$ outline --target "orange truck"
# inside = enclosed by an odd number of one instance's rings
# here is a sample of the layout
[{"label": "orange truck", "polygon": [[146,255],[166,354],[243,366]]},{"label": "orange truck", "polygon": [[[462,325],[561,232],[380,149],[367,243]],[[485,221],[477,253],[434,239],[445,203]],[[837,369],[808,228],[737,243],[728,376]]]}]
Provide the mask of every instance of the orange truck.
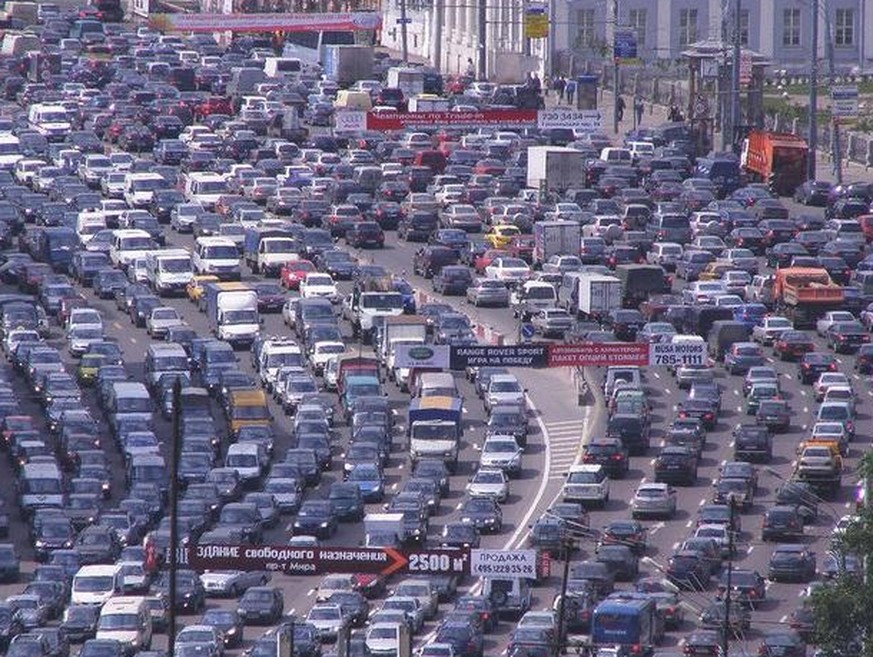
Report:
[{"label": "orange truck", "polygon": [[795,329],[810,328],[815,325],[816,320],[828,311],[841,309],[844,298],[843,288],[834,283],[825,269],[809,267],[789,267],[776,270],[773,292],[777,308],[793,321]]},{"label": "orange truck", "polygon": [[789,197],[807,178],[807,163],[809,155],[809,148],[805,140],[793,134],[753,130],[748,135],[743,144],[741,156],[741,167],[753,182],[764,182],[768,184],[772,192]]}]

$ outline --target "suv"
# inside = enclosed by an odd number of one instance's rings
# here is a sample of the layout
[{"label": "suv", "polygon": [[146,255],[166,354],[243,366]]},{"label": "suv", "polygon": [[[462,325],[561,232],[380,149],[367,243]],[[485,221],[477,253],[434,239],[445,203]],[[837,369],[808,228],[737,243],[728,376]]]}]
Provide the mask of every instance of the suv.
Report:
[{"label": "suv", "polygon": [[605,508],[609,500],[609,479],[603,465],[597,464],[583,464],[571,467],[567,475],[562,488],[562,499],[566,502],[596,503]]},{"label": "suv", "polygon": [[772,434],[765,426],[757,425],[748,425],[739,424],[733,429],[734,451],[735,460],[769,462],[772,458],[773,453]]}]

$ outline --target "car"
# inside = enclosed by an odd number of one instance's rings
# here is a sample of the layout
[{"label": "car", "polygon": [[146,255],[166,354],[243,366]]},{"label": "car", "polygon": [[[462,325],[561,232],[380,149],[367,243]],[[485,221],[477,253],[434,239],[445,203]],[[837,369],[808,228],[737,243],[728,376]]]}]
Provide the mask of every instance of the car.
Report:
[{"label": "car", "polygon": [[686,447],[675,445],[664,445],[654,463],[654,474],[655,482],[662,483],[669,483],[675,485],[694,485],[697,479],[698,467],[698,458],[695,452]]},{"label": "car", "polygon": [[522,471],[522,457],[523,451],[513,436],[494,435],[486,438],[481,448],[479,463],[480,467],[501,469],[510,477],[519,476]]},{"label": "car", "polygon": [[764,353],[758,345],[753,342],[739,342],[730,346],[724,357],[724,364],[725,368],[729,374],[746,374],[751,367],[764,366],[765,358]]},{"label": "car", "polygon": [[467,492],[473,496],[480,496],[493,497],[500,503],[505,503],[509,496],[509,481],[504,470],[500,468],[479,468],[467,485]]},{"label": "car", "polygon": [[443,527],[439,541],[441,547],[456,547],[463,548],[478,547],[480,543],[480,533],[477,527],[473,524],[461,522],[448,522]]},{"label": "car", "polygon": [[761,425],[765,426],[773,432],[786,431],[790,428],[792,412],[787,400],[778,399],[765,399],[760,402],[756,414],[756,422]]},{"label": "car", "polygon": [[506,285],[500,281],[488,279],[478,279],[466,288],[466,297],[468,302],[476,307],[486,306],[503,307],[508,307],[510,302],[510,292]]},{"label": "car", "polygon": [[468,523],[483,532],[498,533],[502,530],[503,522],[502,512],[496,500],[491,497],[478,496],[469,498],[463,502],[459,512],[460,521]]},{"label": "car", "polygon": [[769,384],[776,388],[777,392],[780,390],[779,376],[774,368],[770,366],[751,367],[745,376],[743,383],[742,392],[744,397],[748,396],[753,386],[758,383],[764,383]]},{"label": "car", "polygon": [[838,370],[838,364],[834,355],[825,353],[811,351],[802,355],[799,362],[798,377],[802,384],[809,385],[813,383],[823,372],[834,372]]},{"label": "car", "polygon": [[744,424],[737,424],[732,433],[734,448],[734,459],[768,463],[773,457],[773,442],[771,432],[764,426]]},{"label": "car", "polygon": [[574,320],[566,310],[561,308],[549,308],[540,310],[533,314],[530,321],[534,328],[535,333],[546,338],[550,337],[563,338],[568,331],[573,327]]},{"label": "car", "polygon": [[707,586],[710,579],[710,566],[707,560],[697,551],[685,550],[677,550],[668,559],[664,573],[668,581],[674,586],[683,591],[703,591]]},{"label": "car", "polygon": [[650,517],[654,516],[670,518],[677,512],[677,492],[667,483],[642,483],[638,487],[631,501],[632,518]]},{"label": "car", "polygon": [[842,372],[822,372],[813,385],[813,393],[817,402],[823,402],[829,389],[833,387],[846,388],[852,389],[850,378]]},{"label": "car", "polygon": [[816,555],[808,549],[806,545],[800,544],[779,544],[774,547],[770,557],[768,568],[768,578],[772,581],[788,581],[807,582],[813,579],[816,573]]},{"label": "car", "polygon": [[631,548],[637,556],[641,556],[645,553],[647,544],[647,530],[638,520],[616,520],[607,524],[602,530],[600,534],[599,544],[603,545],[614,544],[625,545]]},{"label": "car", "polygon": [[853,353],[863,345],[870,342],[870,336],[866,327],[860,322],[854,320],[850,321],[837,321],[829,325],[824,336],[828,344],[833,351],[838,354],[843,353]]},{"label": "car", "polygon": [[801,331],[793,330],[783,332],[774,340],[773,354],[781,360],[797,359],[800,360],[806,354],[814,351],[815,345],[808,335]]},{"label": "car", "polygon": [[284,600],[281,590],[274,586],[256,586],[248,589],[240,599],[237,608],[237,612],[245,624],[271,625],[277,623],[282,617],[284,609]]},{"label": "car", "polygon": [[270,580],[269,575],[264,572],[235,570],[217,570],[202,573],[200,579],[207,597],[223,597],[236,598],[253,586],[263,586]]},{"label": "car", "polygon": [[199,624],[215,628],[219,633],[225,648],[237,648],[242,645],[244,626],[244,622],[237,611],[232,609],[221,609],[216,608],[205,611]]},{"label": "car", "polygon": [[620,479],[628,474],[630,467],[630,461],[628,451],[621,439],[617,438],[595,438],[588,442],[583,448],[582,463],[601,464],[612,479]]},{"label": "car", "polygon": [[725,596],[729,576],[732,590],[732,599],[737,603],[754,609],[765,601],[767,592],[766,580],[758,571],[745,568],[735,568],[729,574],[726,569],[720,576],[716,591],[716,600],[722,600]]},{"label": "car", "polygon": [[763,541],[795,541],[803,538],[804,532],[804,522],[798,507],[784,504],[777,504],[768,508],[765,512],[761,525],[761,537]]},{"label": "car", "polygon": [[776,630],[767,633],[763,638],[759,650],[759,654],[768,657],[774,657],[778,655],[781,657],[804,657],[807,653],[807,646],[800,634],[792,630]]},{"label": "car", "polygon": [[725,504],[732,501],[735,504],[743,511],[750,511],[754,504],[754,490],[748,479],[737,477],[726,476],[722,474],[713,485],[713,489],[712,502],[716,504]]}]

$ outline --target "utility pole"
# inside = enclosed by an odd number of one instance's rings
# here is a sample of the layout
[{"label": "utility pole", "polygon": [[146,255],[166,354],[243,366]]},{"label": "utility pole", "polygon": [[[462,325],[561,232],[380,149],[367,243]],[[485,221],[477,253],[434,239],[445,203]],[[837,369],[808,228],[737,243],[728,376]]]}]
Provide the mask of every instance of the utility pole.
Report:
[{"label": "utility pole", "polygon": [[566,630],[566,621],[565,617],[567,589],[570,570],[570,558],[572,547],[572,540],[569,536],[564,538],[563,549],[563,556],[564,560],[562,576],[561,589],[559,600],[558,610],[557,654],[561,654],[565,642]]},{"label": "utility pole", "polygon": [[[834,165],[834,171],[837,184],[843,183],[842,171],[840,132],[839,122],[832,118],[831,135],[831,154]],[[829,14],[825,12],[827,37],[826,47],[828,60],[829,82],[829,86],[833,87],[835,80],[834,40],[833,27],[831,23]]]},{"label": "utility pole", "polygon": [[809,154],[807,162],[807,176],[811,181],[816,179],[816,162],[818,135],[818,125],[817,116],[818,94],[817,88],[818,82],[818,45],[819,37],[818,24],[819,0],[812,0],[811,5],[811,47],[809,103],[809,123],[808,140]]},{"label": "utility pole", "polygon": [[734,529],[735,523],[736,505],[733,496],[729,494],[728,498],[729,514],[729,550],[726,579],[725,606],[722,633],[722,649],[724,657],[728,657],[729,653],[731,626],[731,611],[732,579],[734,552]]},{"label": "utility pole", "polygon": [[614,133],[619,134],[619,109],[618,105],[620,96],[620,88],[619,77],[620,67],[618,59],[615,55],[614,49],[616,33],[619,27],[619,4],[620,0],[613,0],[613,49],[614,71],[613,87],[614,101]]},{"label": "utility pole", "polygon": [[177,612],[177,586],[178,552],[179,539],[178,534],[178,474],[179,456],[181,448],[181,382],[178,378],[173,385],[173,415],[170,457],[169,488],[170,520],[169,588],[168,654],[172,655],[175,647]]},{"label": "utility pole", "polygon": [[478,0],[478,56],[478,79],[481,81],[487,81],[487,63],[486,59],[487,45],[487,0]]},{"label": "utility pole", "polygon": [[401,58],[404,63],[408,63],[408,28],[407,7],[406,0],[400,0],[400,16],[401,46]]},{"label": "utility pole", "polygon": [[442,53],[443,15],[444,9],[443,4],[443,0],[434,0],[433,6],[432,29],[432,48],[433,66],[438,71],[442,71]]},{"label": "utility pole", "polygon": [[731,96],[730,129],[729,135],[723,135],[723,140],[731,139],[732,148],[735,153],[739,153],[739,132],[741,120],[741,81],[740,68],[742,56],[741,31],[741,22],[742,0],[735,0],[735,21],[733,39],[732,91]]}]

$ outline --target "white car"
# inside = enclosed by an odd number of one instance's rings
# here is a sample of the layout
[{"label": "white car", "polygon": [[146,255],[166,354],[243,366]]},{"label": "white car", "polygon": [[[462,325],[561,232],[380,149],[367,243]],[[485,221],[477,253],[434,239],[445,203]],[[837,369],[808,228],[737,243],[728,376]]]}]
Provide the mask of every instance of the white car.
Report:
[{"label": "white car", "polygon": [[726,294],[726,285],[721,281],[694,281],[687,286],[683,291],[683,300],[693,304],[705,304],[712,303],[713,299],[717,296]]},{"label": "white car", "polygon": [[398,655],[400,647],[401,627],[399,623],[382,622],[378,622],[371,625],[367,628],[365,640],[366,652],[373,657],[386,657]]},{"label": "white car", "polygon": [[846,386],[836,385],[828,387],[821,401],[824,402],[843,402],[855,406],[857,402],[857,398],[851,386]]},{"label": "white car", "polygon": [[771,346],[782,332],[789,330],[793,330],[793,323],[789,319],[779,316],[770,316],[764,318],[762,324],[753,327],[751,336],[753,340],[765,346]]},{"label": "white car", "polygon": [[525,390],[514,374],[495,374],[490,378],[488,387],[484,397],[484,405],[487,412],[495,406],[502,404],[519,405],[524,405],[525,401]]},{"label": "white car", "polygon": [[569,470],[562,488],[562,498],[564,502],[595,503],[603,507],[608,503],[610,490],[609,479],[602,464],[582,464],[573,466]]},{"label": "white car", "polygon": [[730,528],[725,524],[703,524],[696,528],[694,535],[695,538],[709,538],[714,539],[720,548],[723,558],[731,558],[731,553],[732,539],[730,535]]},{"label": "white car", "polygon": [[847,375],[841,372],[822,372],[813,385],[813,389],[816,401],[822,402],[828,390],[832,387],[847,387],[851,388],[851,383]]},{"label": "white car", "polygon": [[328,298],[332,303],[336,303],[339,299],[337,286],[329,274],[314,272],[307,274],[305,278],[301,281],[299,287],[301,297],[305,299],[320,297]]},{"label": "white car", "polygon": [[86,308],[75,308],[71,309],[69,317],[66,326],[68,332],[74,328],[87,326],[103,330],[104,326],[103,317],[99,310],[92,308],[84,307]]},{"label": "white car", "polygon": [[499,280],[510,284],[522,282],[531,278],[531,270],[529,265],[523,260],[519,258],[507,257],[500,257],[495,259],[484,269],[485,277],[490,279]]},{"label": "white car", "polygon": [[841,322],[855,322],[856,320],[855,316],[850,312],[846,311],[830,311],[825,313],[823,317],[816,322],[816,331],[818,335],[824,337],[831,326],[836,323]]},{"label": "white car", "polygon": [[105,340],[104,332],[101,326],[85,325],[78,325],[73,327],[67,332],[68,346],[69,353],[75,357],[80,357],[88,350],[91,344]]},{"label": "white car", "polygon": [[497,468],[484,467],[479,469],[473,476],[467,486],[468,493],[472,496],[482,496],[493,497],[500,503],[504,503],[508,499],[509,493],[509,481],[503,469]]},{"label": "white car", "polygon": [[845,457],[848,453],[849,436],[842,423],[834,422],[816,422],[811,429],[810,440],[821,440],[831,442],[836,442],[839,446],[841,456]]},{"label": "white car", "polygon": [[323,341],[314,343],[312,352],[309,357],[311,363],[316,374],[319,375],[324,371],[325,366],[330,359],[337,357],[345,353],[346,347],[343,342],[331,341]]},{"label": "white car", "polygon": [[237,597],[246,591],[250,587],[263,585],[270,581],[270,574],[263,572],[232,570],[224,571],[206,571],[199,575],[207,597]]},{"label": "white car", "polygon": [[288,327],[293,329],[295,327],[296,319],[295,313],[297,304],[300,300],[300,297],[292,297],[287,299],[282,308],[282,317],[284,322]]},{"label": "white car", "polygon": [[713,297],[712,302],[713,306],[733,309],[744,305],[743,299],[739,296],[735,294],[721,294]]},{"label": "white car", "polygon": [[166,334],[169,328],[183,323],[183,318],[176,309],[172,307],[161,306],[152,309],[146,320],[145,324],[148,335],[154,338],[163,338]]},{"label": "white car", "polygon": [[316,602],[325,602],[335,592],[347,592],[356,590],[356,581],[353,575],[347,574],[329,574],[324,577],[316,590]]},{"label": "white car", "polygon": [[341,630],[347,626],[348,622],[340,605],[327,603],[318,603],[311,608],[306,617],[306,622],[314,626],[319,639],[323,642],[332,642],[336,640]]},{"label": "white car", "polygon": [[519,446],[513,436],[494,435],[487,438],[482,446],[479,464],[480,469],[499,469],[511,476],[520,474],[522,467],[522,457],[523,451]]}]

